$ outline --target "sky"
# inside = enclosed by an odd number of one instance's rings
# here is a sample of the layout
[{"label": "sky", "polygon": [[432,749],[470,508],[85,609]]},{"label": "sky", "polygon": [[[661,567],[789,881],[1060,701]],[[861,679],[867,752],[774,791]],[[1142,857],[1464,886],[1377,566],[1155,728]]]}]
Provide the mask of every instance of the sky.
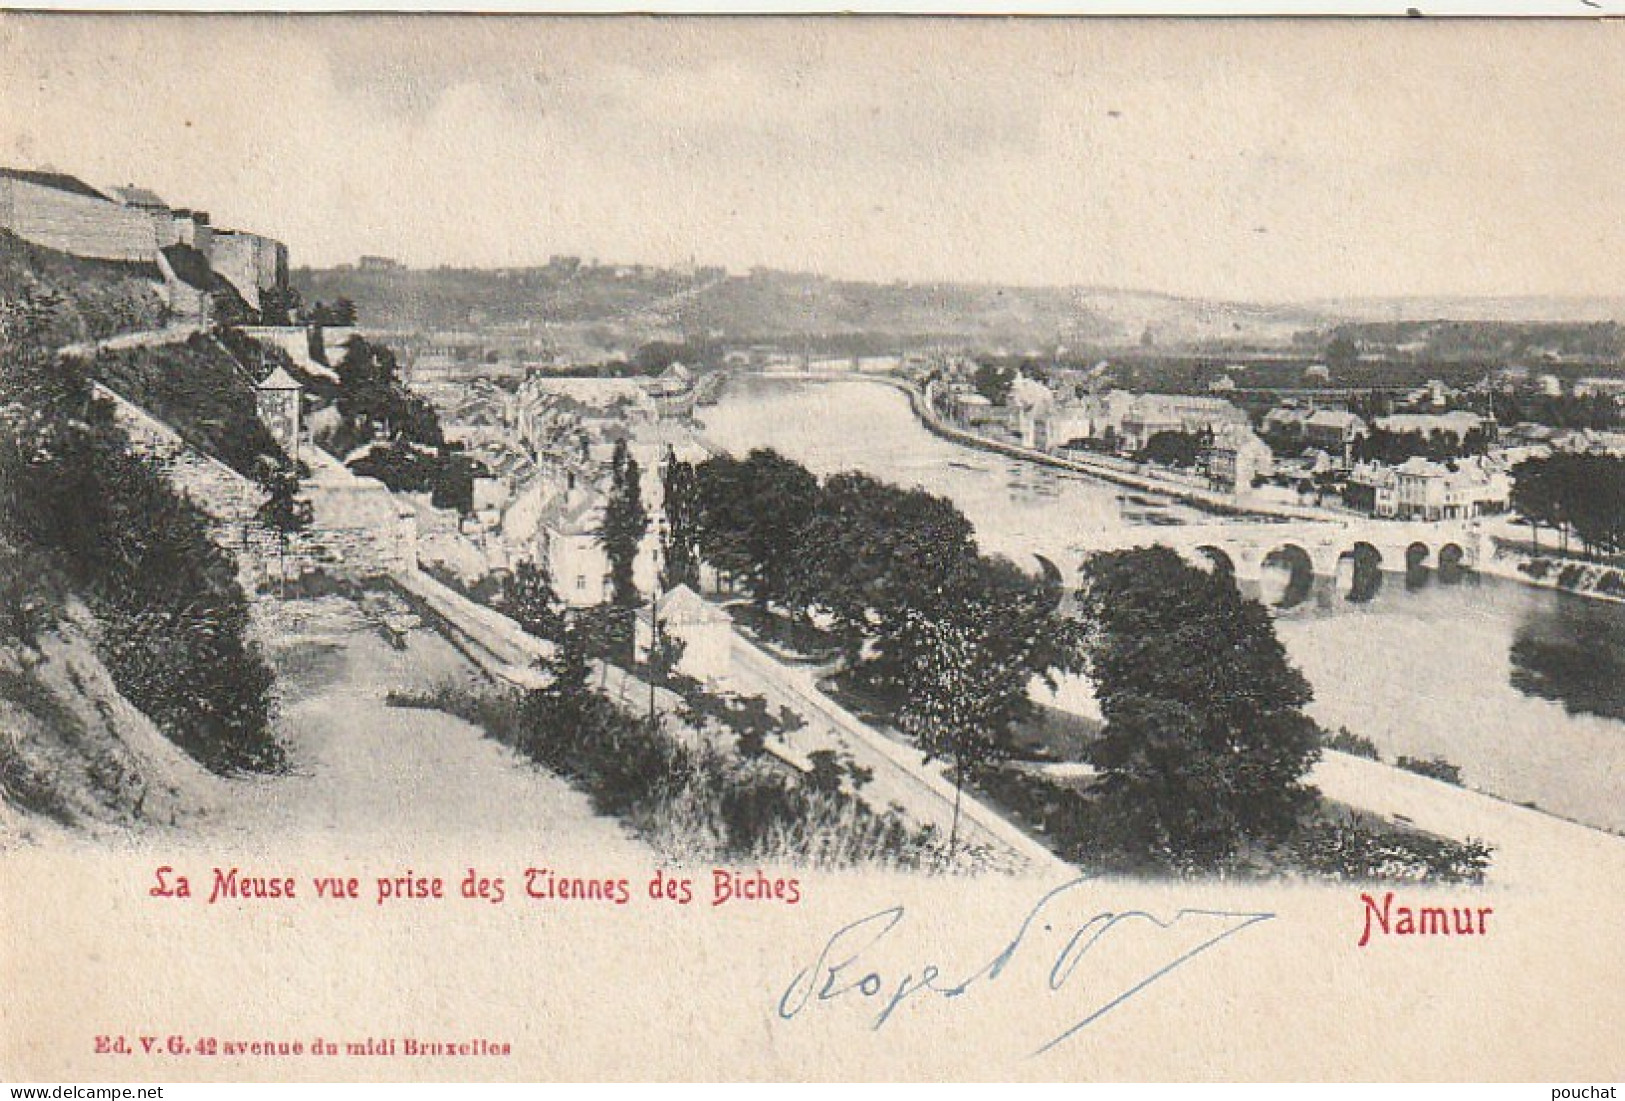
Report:
[{"label": "sky", "polygon": [[759,265],[861,279],[1113,286],[1226,299],[1282,301],[1389,295],[1623,295],[1625,284],[1625,26],[1575,22],[760,19],[86,16],[0,15],[0,164],[67,171],[96,184],[138,183],[226,224],[284,239],[296,265],[325,266],[379,253],[419,266],[524,266],[566,253],[616,263]]}]

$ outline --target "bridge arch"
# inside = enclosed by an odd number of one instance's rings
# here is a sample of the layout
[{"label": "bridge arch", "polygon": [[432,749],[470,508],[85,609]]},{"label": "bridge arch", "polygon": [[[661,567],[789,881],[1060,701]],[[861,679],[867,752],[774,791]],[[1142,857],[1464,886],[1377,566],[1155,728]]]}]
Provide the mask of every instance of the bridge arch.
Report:
[{"label": "bridge arch", "polygon": [[1437,573],[1440,581],[1446,583],[1457,583],[1470,569],[1467,552],[1461,545],[1455,542],[1445,543],[1439,550],[1438,557]]},{"label": "bridge arch", "polygon": [[1378,546],[1360,539],[1339,555],[1335,578],[1335,590],[1347,600],[1354,603],[1365,603],[1375,598],[1381,587],[1384,556]]},{"label": "bridge arch", "polygon": [[1416,589],[1426,584],[1432,574],[1431,563],[1434,553],[1428,545],[1420,541],[1409,543],[1405,550],[1405,584],[1407,589]]},{"label": "bridge arch", "polygon": [[1260,571],[1260,592],[1264,602],[1280,608],[1292,608],[1304,603],[1312,595],[1316,571],[1313,556],[1296,542],[1285,542],[1264,554]]}]

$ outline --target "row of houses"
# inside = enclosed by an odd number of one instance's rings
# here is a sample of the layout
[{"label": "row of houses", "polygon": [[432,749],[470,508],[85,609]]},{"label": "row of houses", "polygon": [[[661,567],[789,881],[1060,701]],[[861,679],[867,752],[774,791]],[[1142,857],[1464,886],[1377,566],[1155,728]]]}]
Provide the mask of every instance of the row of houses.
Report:
[{"label": "row of houses", "polygon": [[[544,563],[562,600],[571,607],[591,607],[608,598],[610,568],[598,536],[607,502],[610,463],[617,443],[625,442],[644,470],[643,491],[651,512],[659,506],[660,482],[656,469],[669,449],[689,459],[703,457],[692,442],[687,414],[692,408],[693,375],[678,363],[656,378],[570,378],[537,374],[512,389],[488,380],[414,387],[435,401],[446,434],[485,466],[486,476],[475,480],[475,515],[463,522],[463,543],[478,545],[479,554],[463,553],[473,565],[477,558],[486,570],[506,568],[519,559]],[[639,570],[652,583],[654,571],[652,536]]]},{"label": "row of houses", "polygon": [[1023,376],[1014,381],[1007,404],[997,405],[967,386],[950,387],[944,399],[949,415],[970,428],[996,428],[1019,438],[1024,445],[1042,450],[1054,450],[1096,442],[1129,454],[1140,450],[1157,434],[1172,431],[1199,434],[1250,426],[1246,412],[1224,399],[1201,395],[1134,393],[1118,389],[1061,398],[1041,383]]},{"label": "row of houses", "polygon": [[1357,463],[1349,476],[1346,500],[1352,505],[1379,518],[1428,521],[1457,520],[1504,512],[1509,508],[1512,480],[1505,459],[1480,456],[1445,463],[1414,456],[1401,464]]}]

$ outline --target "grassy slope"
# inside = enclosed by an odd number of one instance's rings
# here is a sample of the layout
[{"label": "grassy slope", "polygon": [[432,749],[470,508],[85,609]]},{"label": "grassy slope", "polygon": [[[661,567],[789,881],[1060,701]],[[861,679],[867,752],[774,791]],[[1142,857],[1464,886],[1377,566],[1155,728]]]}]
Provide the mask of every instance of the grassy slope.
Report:
[{"label": "grassy slope", "polygon": [[28,296],[54,296],[58,302],[52,311],[53,337],[59,343],[99,338],[122,332],[161,327],[167,314],[159,287],[161,277],[154,266],[82,260],[25,242],[7,231],[0,230],[0,304],[11,305]]},{"label": "grassy slope", "polygon": [[223,461],[237,471],[251,477],[261,456],[279,457],[282,453],[256,414],[254,389],[247,375],[225,351],[209,337],[198,334],[183,344],[105,351],[98,356],[94,369],[97,377],[124,396],[166,422],[194,447]]},{"label": "grassy slope", "polygon": [[[139,820],[170,821],[208,808],[218,790],[218,781],[160,734],[152,722],[117,691],[110,673],[98,657],[93,638],[97,627],[81,604],[70,600],[60,621],[37,638],[37,650],[13,638],[0,643],[0,803],[67,825],[103,824],[127,825]],[[0,819],[0,838],[10,831]]]}]

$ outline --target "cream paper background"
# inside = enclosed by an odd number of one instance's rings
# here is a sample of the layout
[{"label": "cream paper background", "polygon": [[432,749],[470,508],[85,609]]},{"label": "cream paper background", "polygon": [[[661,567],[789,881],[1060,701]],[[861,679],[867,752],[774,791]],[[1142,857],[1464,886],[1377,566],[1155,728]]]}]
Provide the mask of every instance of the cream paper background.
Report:
[{"label": "cream paper background", "polygon": [[[314,824],[253,842],[203,845],[166,830],[131,841],[51,838],[0,855],[0,1077],[10,1080],[651,1079],[1490,1080],[1617,1081],[1625,1071],[1625,845],[1556,825],[1478,889],[1399,893],[1403,902],[1493,906],[1487,938],[1392,938],[1356,948],[1363,921],[1359,887],[1101,882],[1081,890],[1073,918],[1140,907],[1166,917],[1184,906],[1276,914],[1159,981],[1045,1056],[1029,1055],[1112,977],[1144,974],[1155,962],[1139,941],[1093,959],[1074,982],[1101,966],[1100,985],[1049,996],[1030,956],[1004,980],[952,1002],[912,1000],[880,1031],[870,1027],[875,1007],[836,1002],[784,1022],[774,1014],[779,993],[840,926],[893,904],[909,911],[883,959],[890,977],[935,962],[961,976],[992,959],[1052,881],[797,871],[805,898],[798,907],[670,907],[637,896],[627,908],[525,901],[511,894],[525,866],[630,877],[636,895],[656,866],[562,847],[548,837],[329,835]],[[1561,126],[1566,103],[1590,113],[1621,69],[1618,26],[1465,24],[1419,31],[1354,24],[1138,24],[1111,28],[1118,49],[1147,51],[1246,39],[1251,58],[1315,47],[1334,66],[1342,54],[1379,55],[1388,36],[1426,32],[1430,49],[1457,62],[1476,55],[1553,71],[1541,114]],[[412,869],[457,883],[469,867],[508,878],[510,899],[501,907],[459,899],[378,907],[369,900],[207,905],[148,897],[158,864],[184,871],[203,895],[213,866],[309,876],[343,872],[367,879]],[[508,1059],[250,1058],[95,1055],[100,1034],[237,1040],[492,1039],[513,1045]],[[863,24],[857,32],[919,40],[922,49],[1019,49],[1034,38],[1079,34],[1074,24],[1034,23],[1003,44],[973,44],[962,24]],[[1621,257],[1606,245],[1618,226],[1598,225],[1595,250],[1530,259],[1560,272],[1618,272]],[[673,26],[674,35],[728,37],[739,48],[780,26],[704,23]],[[82,43],[151,33],[145,21],[84,21]],[[152,89],[138,70],[106,73],[141,96],[198,96],[197,88]],[[808,40],[854,34],[850,24],[790,24],[783,31]],[[9,86],[18,43],[4,16],[0,34]],[[1625,145],[1598,146],[1597,164],[1625,171]],[[263,101],[214,99],[217,115],[266,109]],[[1543,201],[1586,203],[1554,178]],[[1383,111],[1416,107],[1384,100],[1384,80],[1371,79],[1370,94]],[[422,25],[423,52],[444,47],[432,24]],[[14,111],[27,90],[10,85],[0,113]],[[612,33],[596,28],[582,42],[607,51]],[[308,143],[345,142],[337,131],[303,135]],[[94,53],[52,62],[95,65]],[[250,223],[275,234],[275,217]]]}]

